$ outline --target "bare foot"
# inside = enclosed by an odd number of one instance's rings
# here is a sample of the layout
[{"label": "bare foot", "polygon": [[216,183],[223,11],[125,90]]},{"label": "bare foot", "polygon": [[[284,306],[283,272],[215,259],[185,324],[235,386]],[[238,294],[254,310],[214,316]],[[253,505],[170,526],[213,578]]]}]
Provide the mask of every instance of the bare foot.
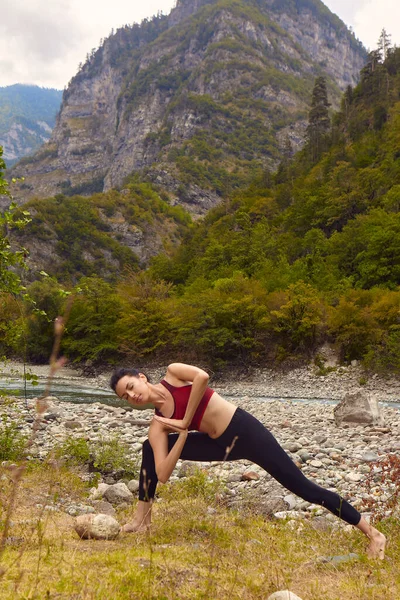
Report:
[{"label": "bare foot", "polygon": [[148,531],[150,527],[150,525],[142,522],[138,522],[134,521],[133,522],[125,524],[125,525],[121,527],[121,532],[124,533],[139,533]]},{"label": "bare foot", "polygon": [[370,543],[367,550],[368,557],[374,559],[378,559],[383,560],[385,553],[386,537],[382,533],[375,529],[374,530],[370,537]]}]

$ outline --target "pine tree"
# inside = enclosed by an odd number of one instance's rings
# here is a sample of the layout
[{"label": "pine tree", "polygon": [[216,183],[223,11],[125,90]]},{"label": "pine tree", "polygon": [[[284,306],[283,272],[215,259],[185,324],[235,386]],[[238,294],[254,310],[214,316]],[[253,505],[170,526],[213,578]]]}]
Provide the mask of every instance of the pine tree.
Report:
[{"label": "pine tree", "polygon": [[307,141],[307,147],[309,151],[312,163],[317,162],[323,152],[327,149],[328,143],[328,135],[331,124],[328,110],[330,106],[327,94],[326,79],[322,75],[316,78],[312,95],[311,109],[309,113],[309,123],[306,131]]},{"label": "pine tree", "polygon": [[378,50],[380,51],[381,55],[383,61],[385,61],[391,49],[391,35],[387,33],[385,29],[383,28],[381,32],[380,36],[378,40]]}]

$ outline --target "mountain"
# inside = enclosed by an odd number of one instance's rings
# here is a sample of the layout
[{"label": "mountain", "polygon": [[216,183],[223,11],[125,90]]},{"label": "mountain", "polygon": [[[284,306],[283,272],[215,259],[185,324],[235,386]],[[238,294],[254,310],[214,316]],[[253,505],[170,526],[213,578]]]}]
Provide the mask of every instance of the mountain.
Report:
[{"label": "mountain", "polygon": [[[360,83],[343,94],[339,110],[332,115],[331,127],[318,129],[315,115],[313,135],[295,156],[285,156],[275,173],[254,178],[248,187],[239,189],[193,224],[180,206],[171,207],[165,194],[155,196],[150,185],[140,182],[136,174],[120,192],[113,190],[87,198],[58,196],[45,200],[32,200],[26,205],[34,219],[19,235],[29,249],[35,241],[35,261],[45,251],[50,274],[73,284],[80,275],[87,276],[78,283],[75,317],[69,320],[68,330],[75,360],[110,360],[163,365],[174,356],[183,361],[208,365],[214,370],[220,366],[293,365],[304,359],[323,377],[336,367],[327,364],[333,345],[344,363],[359,359],[371,373],[400,373],[400,48],[371,52],[360,75]],[[28,286],[28,296],[36,302],[27,306],[29,351],[35,356],[46,356],[53,340],[48,318],[39,314],[53,305],[51,316],[61,314],[59,282],[49,279],[46,285],[41,279]],[[0,316],[0,346],[6,354],[20,344],[20,306],[10,295]],[[137,272],[137,241],[147,236],[150,244],[142,265],[148,263],[155,236],[161,230],[168,236],[157,240],[161,252],[152,258],[146,271]],[[118,247],[116,242],[132,247],[133,253]],[[99,276],[105,274],[111,282],[105,286]],[[319,118],[325,123],[325,112],[320,110]],[[47,347],[41,341],[46,332]],[[121,267],[131,267],[121,274]]]},{"label": "mountain", "polygon": [[55,89],[41,88],[37,86],[17,84],[0,88],[0,144],[4,151],[4,158],[8,167],[12,166],[16,162],[23,157],[33,153],[49,139],[55,123],[56,115],[60,107],[63,92]]},{"label": "mountain", "polygon": [[179,0],[169,16],[160,15],[137,25],[120,29],[93,52],[64,92],[60,112],[50,140],[34,156],[21,160],[11,175],[25,177],[25,182],[12,192],[18,201],[23,202],[34,196],[89,194],[123,186],[125,177],[134,172],[164,189],[172,203],[179,203],[195,214],[203,214],[233,190],[247,184],[255,175],[276,167],[288,142],[296,150],[302,145],[313,84],[316,76],[326,74],[331,103],[337,107],[341,92],[346,86],[355,84],[366,57],[365,50],[343,23],[318,0]]}]

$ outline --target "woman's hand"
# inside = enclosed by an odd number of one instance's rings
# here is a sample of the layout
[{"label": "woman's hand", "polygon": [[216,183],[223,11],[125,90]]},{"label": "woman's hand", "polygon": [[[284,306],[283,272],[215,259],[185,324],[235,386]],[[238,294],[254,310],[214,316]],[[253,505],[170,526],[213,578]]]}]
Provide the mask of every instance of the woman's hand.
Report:
[{"label": "woman's hand", "polygon": [[171,431],[181,433],[187,431],[188,429],[184,421],[176,419],[171,419],[155,415],[153,419],[161,423],[167,431]]}]

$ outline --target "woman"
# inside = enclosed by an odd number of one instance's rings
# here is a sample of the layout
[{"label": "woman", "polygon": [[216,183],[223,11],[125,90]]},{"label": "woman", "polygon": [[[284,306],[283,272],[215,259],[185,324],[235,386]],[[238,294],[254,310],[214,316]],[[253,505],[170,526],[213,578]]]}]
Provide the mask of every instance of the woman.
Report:
[{"label": "woman", "polygon": [[228,402],[208,387],[209,376],[205,371],[197,367],[179,363],[169,365],[164,379],[159,384],[151,384],[145,374],[133,369],[119,369],[113,374],[110,384],[115,393],[135,408],[155,407],[155,415],[150,424],[148,438],[143,446],[143,455],[140,479],[138,507],[133,521],[124,526],[123,531],[128,532],[140,531],[150,526],[152,502],[158,481],[167,482],[179,459],[199,461],[215,461],[247,459],[259,465],[290,491],[309,502],[323,506],[340,518],[361,530],[369,539],[368,553],[370,557],[384,559],[386,537],[369,524],[355,508],[337,494],[324,489],[306,478],[267,429],[250,414]]}]

